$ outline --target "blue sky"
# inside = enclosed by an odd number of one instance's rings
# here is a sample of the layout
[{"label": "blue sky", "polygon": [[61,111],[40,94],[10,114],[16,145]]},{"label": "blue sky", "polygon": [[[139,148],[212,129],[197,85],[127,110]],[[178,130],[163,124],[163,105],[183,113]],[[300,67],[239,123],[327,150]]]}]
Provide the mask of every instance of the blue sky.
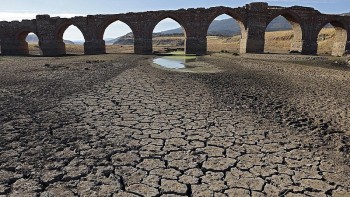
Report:
[{"label": "blue sky", "polygon": [[[236,7],[243,6],[248,3],[253,2],[262,2],[263,0],[188,0],[61,0],[57,1],[45,0],[32,0],[28,1],[22,0],[10,0],[0,6],[0,20],[8,20],[8,21],[34,18],[36,14],[49,14],[53,16],[70,17],[77,15],[98,14],[110,14],[117,13],[136,12],[152,10],[168,10],[184,8],[208,7],[221,6]],[[294,5],[307,6],[313,7],[324,13],[328,13],[333,14],[349,12],[350,10],[350,0],[271,0],[267,1],[270,5],[286,6],[287,7]],[[108,28],[105,34],[106,38],[110,38],[117,37],[129,32],[130,30],[127,26],[120,23],[115,23]],[[70,27],[64,34],[64,39],[77,40],[81,40],[82,36],[78,29]],[[179,25],[170,20],[163,21],[156,27],[155,32],[179,27],[177,26]]]}]

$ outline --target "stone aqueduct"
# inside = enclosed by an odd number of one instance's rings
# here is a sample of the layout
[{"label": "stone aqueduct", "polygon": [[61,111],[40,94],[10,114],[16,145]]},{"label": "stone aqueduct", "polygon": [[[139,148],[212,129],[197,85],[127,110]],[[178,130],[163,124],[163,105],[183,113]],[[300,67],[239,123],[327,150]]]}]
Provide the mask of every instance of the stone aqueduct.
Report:
[{"label": "stone aqueduct", "polygon": [[187,54],[196,54],[201,55],[207,53],[207,30],[214,19],[222,14],[226,14],[237,20],[241,28],[240,53],[262,53],[264,50],[265,31],[268,24],[275,18],[280,15],[284,16],[292,25],[294,31],[294,35],[290,50],[304,54],[317,54],[317,40],[319,32],[326,24],[330,23],[336,28],[336,36],[333,48],[332,55],[340,56],[350,51],[350,16],[332,15],[323,14],[312,8],[296,6],[285,8],[286,7],[270,6],[266,3],[252,3],[242,7],[235,8],[223,7],[215,7],[207,9],[202,8],[194,9],[183,9],[171,11],[154,11],[138,13],[132,13],[109,15],[89,15],[85,17],[64,18],[54,17],[47,15],[37,15],[36,19],[10,22],[0,22],[1,52],[4,55],[25,55],[29,53],[28,44],[25,40],[28,33],[35,33],[39,39],[39,45],[43,56],[58,56],[66,54],[65,45],[63,41],[63,34],[70,25],[74,25],[79,28],[85,38],[84,49],[85,54],[101,54],[106,53],[105,43],[103,36],[105,29],[112,23],[116,21],[121,21],[128,25],[131,29],[134,35],[134,52],[137,54],[148,54],[152,53],[152,34],[155,27],[159,22],[166,18],[171,18],[180,24],[183,28],[185,32],[185,50]]}]

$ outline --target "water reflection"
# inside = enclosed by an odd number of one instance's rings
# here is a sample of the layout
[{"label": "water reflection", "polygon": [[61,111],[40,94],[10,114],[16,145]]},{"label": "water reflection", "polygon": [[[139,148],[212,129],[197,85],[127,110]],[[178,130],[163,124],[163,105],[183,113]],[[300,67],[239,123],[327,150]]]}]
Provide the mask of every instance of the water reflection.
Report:
[{"label": "water reflection", "polygon": [[163,56],[165,57],[160,57],[153,60],[154,63],[166,68],[175,69],[179,69],[186,68],[185,62],[186,63],[191,62],[195,62],[196,60],[196,58],[195,57],[183,56]]}]

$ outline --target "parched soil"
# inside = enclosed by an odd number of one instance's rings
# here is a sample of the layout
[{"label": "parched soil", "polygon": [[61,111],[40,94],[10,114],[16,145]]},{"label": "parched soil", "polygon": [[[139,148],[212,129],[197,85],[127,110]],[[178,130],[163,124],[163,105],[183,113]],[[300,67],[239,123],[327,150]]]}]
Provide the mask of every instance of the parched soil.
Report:
[{"label": "parched soil", "polygon": [[170,71],[153,67],[150,60],[154,56],[114,55],[74,56],[55,58],[33,57],[0,57],[0,196],[66,196],[254,196],[350,196],[350,139],[349,111],[350,107],[350,68],[334,64],[328,58],[284,55],[252,55],[236,56],[225,54],[200,57],[200,61],[216,67],[223,72],[213,73],[191,73]]}]

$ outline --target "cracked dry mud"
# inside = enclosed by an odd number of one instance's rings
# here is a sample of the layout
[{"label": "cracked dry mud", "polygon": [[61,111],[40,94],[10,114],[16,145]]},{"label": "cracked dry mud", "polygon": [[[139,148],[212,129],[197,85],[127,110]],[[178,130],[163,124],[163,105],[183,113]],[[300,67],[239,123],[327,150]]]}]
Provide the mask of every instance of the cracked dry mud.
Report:
[{"label": "cracked dry mud", "polygon": [[1,59],[0,90],[1,111],[0,162],[0,196],[37,196],[41,197],[64,196],[111,196],[115,197],[150,196],[317,196],[350,196],[349,167],[349,94],[350,70],[343,68],[331,68],[326,60],[291,61],[287,60],[258,60],[255,56],[235,57],[225,55],[200,58],[201,60],[219,67],[224,72],[212,74],[180,73],[158,69],[150,66],[151,56],[121,55],[105,55],[101,56],[52,58],[9,57]]}]

